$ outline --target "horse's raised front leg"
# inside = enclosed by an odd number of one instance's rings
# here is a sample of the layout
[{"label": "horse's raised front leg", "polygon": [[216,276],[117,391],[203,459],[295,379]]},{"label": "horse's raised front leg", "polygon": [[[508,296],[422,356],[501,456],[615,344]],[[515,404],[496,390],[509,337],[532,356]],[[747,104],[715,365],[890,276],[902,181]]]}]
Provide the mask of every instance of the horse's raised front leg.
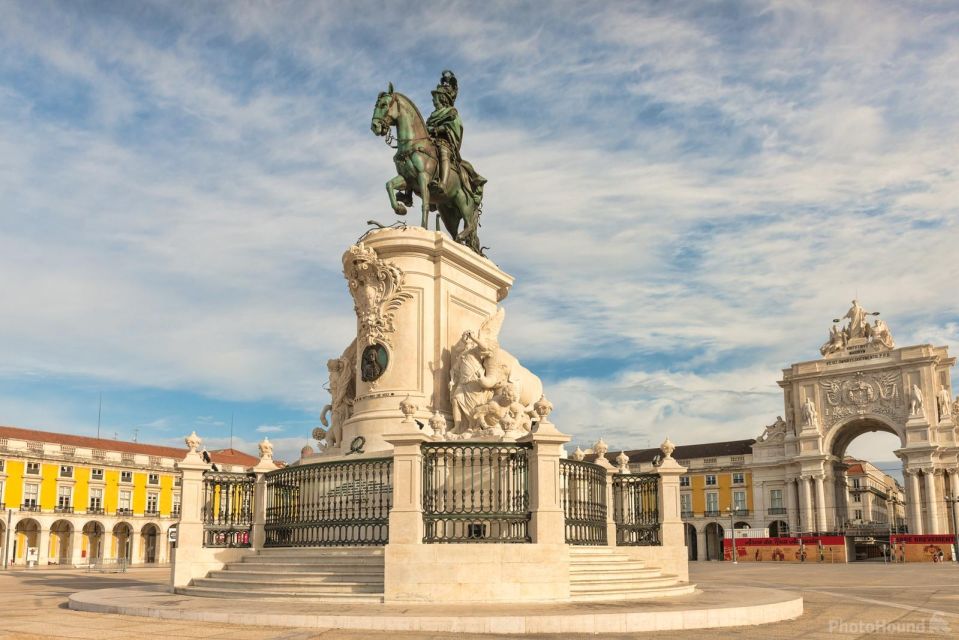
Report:
[{"label": "horse's raised front leg", "polygon": [[417,175],[417,180],[420,192],[422,207],[422,227],[428,229],[430,198],[429,186],[430,176],[426,171],[420,171]]},{"label": "horse's raised front leg", "polygon": [[398,175],[386,182],[386,188],[393,211],[398,215],[406,215],[407,211],[405,206],[397,201],[396,192],[397,191],[406,187],[406,181],[402,176]]}]

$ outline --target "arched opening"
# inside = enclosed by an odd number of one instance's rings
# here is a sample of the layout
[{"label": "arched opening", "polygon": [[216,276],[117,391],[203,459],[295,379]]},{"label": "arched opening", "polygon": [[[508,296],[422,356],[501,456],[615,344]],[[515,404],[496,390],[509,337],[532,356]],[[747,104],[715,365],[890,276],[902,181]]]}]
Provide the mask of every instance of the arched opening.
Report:
[{"label": "arched opening", "polygon": [[746,522],[740,521],[741,522],[736,522],[734,525],[734,529],[751,529],[750,524]]},{"label": "arched opening", "polygon": [[[72,547],[73,527],[69,521],[65,520],[57,520],[50,526],[49,558],[54,562],[58,564],[70,564],[72,561]],[[43,550],[40,551],[42,556]]]},{"label": "arched opening", "polygon": [[81,551],[81,557],[85,558],[88,562],[92,563],[103,558],[103,544],[105,529],[101,523],[94,521],[90,521],[85,524],[82,530],[83,536],[83,548]]},{"label": "arched opening", "polygon": [[35,520],[28,518],[19,521],[15,527],[14,547],[11,551],[11,555],[12,561],[21,563],[26,562],[28,556],[29,550],[36,549],[37,559],[39,560],[39,551],[40,527],[39,523]]},{"label": "arched opening", "polygon": [[714,522],[706,525],[705,529],[706,539],[706,560],[722,560],[724,556],[723,551],[723,544],[724,528],[719,524]]},{"label": "arched opening", "polygon": [[158,562],[158,552],[159,528],[156,524],[148,523],[141,530],[142,562],[151,564]]},{"label": "arched opening", "polygon": [[789,526],[787,522],[782,520],[776,520],[769,523],[768,528],[770,537],[789,537]]},{"label": "arched opening", "polygon": [[114,526],[113,530],[114,544],[114,557],[119,560],[124,559],[129,563],[132,559],[132,528],[127,522],[121,522]]},{"label": "arched opening", "polygon": [[692,561],[698,559],[697,538],[697,533],[695,527],[688,523],[684,523],[685,544],[686,544],[688,555],[688,560]]},{"label": "arched opening", "polygon": [[853,535],[873,536],[905,531],[905,495],[902,480],[902,464],[894,453],[904,446],[900,434],[891,426],[875,418],[857,418],[841,425],[830,433],[827,444],[832,459],[826,470],[830,483],[826,496],[827,520],[833,523],[833,530]]}]

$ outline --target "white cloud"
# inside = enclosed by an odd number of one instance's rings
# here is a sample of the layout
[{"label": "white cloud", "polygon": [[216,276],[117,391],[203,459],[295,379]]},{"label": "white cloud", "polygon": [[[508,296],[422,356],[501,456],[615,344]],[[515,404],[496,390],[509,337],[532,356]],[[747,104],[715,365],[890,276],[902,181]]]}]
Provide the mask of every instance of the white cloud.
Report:
[{"label": "white cloud", "polygon": [[269,433],[280,433],[285,431],[285,427],[280,426],[268,425],[262,425],[255,428],[256,432],[268,434]]}]

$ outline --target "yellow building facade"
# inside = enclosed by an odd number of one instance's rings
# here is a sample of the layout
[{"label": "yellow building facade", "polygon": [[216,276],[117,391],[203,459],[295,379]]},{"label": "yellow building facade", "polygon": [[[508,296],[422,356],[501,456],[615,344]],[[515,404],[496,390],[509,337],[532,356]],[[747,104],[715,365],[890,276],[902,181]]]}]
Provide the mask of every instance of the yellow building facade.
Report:
[{"label": "yellow building facade", "polygon": [[[180,475],[175,465],[186,454],[186,449],[94,438],[0,426],[0,505],[3,515],[0,525],[0,548],[6,564],[21,565],[28,563],[81,565],[121,560],[131,564],[168,562],[172,530],[180,517]],[[255,463],[256,458],[230,450],[213,454],[224,470],[241,470]]]}]

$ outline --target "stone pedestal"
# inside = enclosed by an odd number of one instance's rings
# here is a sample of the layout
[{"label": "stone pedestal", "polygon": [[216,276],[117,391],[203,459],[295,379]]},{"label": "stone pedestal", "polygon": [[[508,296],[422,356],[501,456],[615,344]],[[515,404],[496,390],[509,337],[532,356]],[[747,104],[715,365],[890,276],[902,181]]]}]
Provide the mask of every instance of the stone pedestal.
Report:
[{"label": "stone pedestal", "polygon": [[[359,435],[365,439],[364,453],[377,456],[391,448],[382,435],[396,429],[403,416],[398,404],[408,396],[417,407],[416,418],[425,424],[436,409],[449,420],[451,415],[449,392],[450,368],[450,350],[466,330],[475,332],[486,319],[496,312],[498,303],[506,297],[513,279],[494,264],[440,233],[413,227],[373,231],[344,255],[344,269],[357,310],[356,397],[351,416],[343,425],[342,446],[328,455],[343,454]],[[388,357],[388,363],[376,381],[364,381],[362,355],[365,348],[377,344],[382,345]],[[383,280],[389,285],[376,289],[376,283]]]}]

